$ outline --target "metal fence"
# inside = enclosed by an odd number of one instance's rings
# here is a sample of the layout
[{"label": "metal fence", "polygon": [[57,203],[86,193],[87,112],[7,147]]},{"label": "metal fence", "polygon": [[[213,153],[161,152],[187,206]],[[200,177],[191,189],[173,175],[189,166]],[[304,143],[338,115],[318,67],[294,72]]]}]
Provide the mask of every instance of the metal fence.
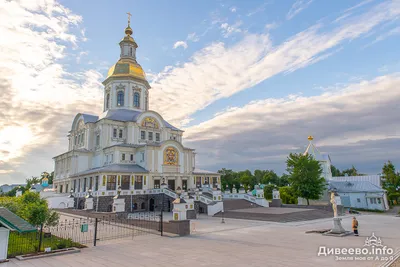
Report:
[{"label": "metal fence", "polygon": [[56,226],[50,226],[40,227],[37,232],[29,233],[23,233],[11,232],[9,239],[8,257],[13,257],[20,255],[34,253],[51,249],[51,250],[60,249],[71,247],[83,247],[86,245],[91,245],[96,246],[98,242],[114,239],[129,238],[134,238],[135,236],[151,234],[159,235],[163,235],[163,221],[162,214],[155,212],[141,212],[143,213],[123,214],[110,214],[106,215],[95,213],[90,214],[90,217],[84,218],[77,218],[61,220]]}]

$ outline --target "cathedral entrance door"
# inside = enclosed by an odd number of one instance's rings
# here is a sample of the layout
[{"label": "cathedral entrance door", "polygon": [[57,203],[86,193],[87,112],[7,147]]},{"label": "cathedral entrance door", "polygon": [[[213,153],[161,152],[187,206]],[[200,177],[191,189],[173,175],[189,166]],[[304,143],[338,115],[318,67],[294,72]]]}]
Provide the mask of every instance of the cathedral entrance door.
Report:
[{"label": "cathedral entrance door", "polygon": [[175,180],[168,180],[168,188],[171,190],[175,191]]},{"label": "cathedral entrance door", "polygon": [[151,198],[149,202],[149,211],[154,211],[155,206],[155,202],[153,198]]}]

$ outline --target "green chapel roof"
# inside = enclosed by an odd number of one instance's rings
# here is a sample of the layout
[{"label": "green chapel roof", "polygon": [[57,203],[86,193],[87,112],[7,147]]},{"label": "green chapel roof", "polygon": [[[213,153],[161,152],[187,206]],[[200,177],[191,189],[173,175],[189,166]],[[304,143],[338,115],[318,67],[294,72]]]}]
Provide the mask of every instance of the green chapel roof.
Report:
[{"label": "green chapel roof", "polygon": [[13,231],[16,231],[20,233],[33,232],[37,231],[37,229],[26,221],[18,216],[7,209],[3,207],[0,207],[0,224]]}]

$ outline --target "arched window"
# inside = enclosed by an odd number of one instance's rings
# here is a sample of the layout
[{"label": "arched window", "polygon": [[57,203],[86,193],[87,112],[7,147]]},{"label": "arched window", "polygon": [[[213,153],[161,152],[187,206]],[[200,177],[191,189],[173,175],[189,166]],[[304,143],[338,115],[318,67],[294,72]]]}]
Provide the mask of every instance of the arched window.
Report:
[{"label": "arched window", "polygon": [[145,100],[145,110],[148,110],[148,100],[146,95]]},{"label": "arched window", "polygon": [[109,109],[110,98],[110,94],[108,93],[106,97],[106,109]]},{"label": "arched window", "polygon": [[123,91],[119,91],[117,94],[117,106],[124,106],[124,93]]},{"label": "arched window", "polygon": [[136,107],[140,107],[140,96],[138,92],[135,92],[134,95],[134,106]]},{"label": "arched window", "polygon": [[134,55],[133,54],[133,48],[131,46],[130,51],[130,56]]}]

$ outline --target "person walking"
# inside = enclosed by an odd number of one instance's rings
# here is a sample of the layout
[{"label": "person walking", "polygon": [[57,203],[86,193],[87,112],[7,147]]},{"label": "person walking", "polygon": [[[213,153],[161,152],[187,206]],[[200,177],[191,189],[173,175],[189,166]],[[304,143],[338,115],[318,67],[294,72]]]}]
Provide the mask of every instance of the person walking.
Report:
[{"label": "person walking", "polygon": [[359,236],[358,231],[358,222],[356,218],[357,217],[353,217],[352,224],[352,228],[355,236]]}]

